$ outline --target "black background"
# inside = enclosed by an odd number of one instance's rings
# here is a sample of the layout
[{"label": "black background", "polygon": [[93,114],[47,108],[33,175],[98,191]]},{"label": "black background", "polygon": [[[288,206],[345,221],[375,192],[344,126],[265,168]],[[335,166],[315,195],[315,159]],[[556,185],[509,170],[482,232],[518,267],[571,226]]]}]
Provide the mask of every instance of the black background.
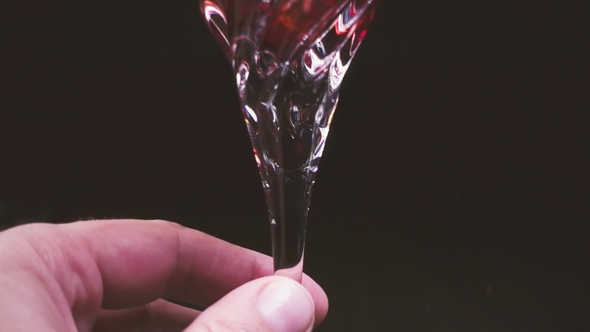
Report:
[{"label": "black background", "polygon": [[[346,77],[312,200],[305,270],[323,286],[331,299],[331,311],[320,331],[584,331],[589,325],[587,235],[583,226],[590,220],[588,185],[588,123],[582,116],[585,77],[580,70],[582,46],[580,8],[557,8],[549,4],[476,4],[465,1],[385,1],[381,4],[373,24]],[[78,219],[115,217],[164,218],[194,227],[239,245],[270,253],[270,241],[261,187],[239,108],[230,67],[201,19],[197,1],[24,2],[3,0],[0,6],[0,221],[4,227],[31,221],[64,222]]]}]

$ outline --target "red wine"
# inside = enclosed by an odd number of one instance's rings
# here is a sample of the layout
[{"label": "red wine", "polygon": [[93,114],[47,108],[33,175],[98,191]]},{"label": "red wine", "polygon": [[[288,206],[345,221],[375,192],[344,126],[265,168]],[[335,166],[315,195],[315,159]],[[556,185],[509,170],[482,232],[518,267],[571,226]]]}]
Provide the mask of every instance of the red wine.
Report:
[{"label": "red wine", "polygon": [[366,14],[359,15],[359,21],[371,20],[375,8],[379,1],[363,0],[281,0],[277,1],[245,0],[203,0],[202,5],[203,11],[210,24],[213,33],[221,44],[228,57],[232,56],[231,45],[234,39],[246,36],[256,40],[260,47],[274,54],[281,59],[286,60],[296,48],[304,49],[317,40],[321,34],[326,32],[341,12],[343,8],[348,6],[350,13],[341,13],[350,17],[356,17],[359,9]]}]

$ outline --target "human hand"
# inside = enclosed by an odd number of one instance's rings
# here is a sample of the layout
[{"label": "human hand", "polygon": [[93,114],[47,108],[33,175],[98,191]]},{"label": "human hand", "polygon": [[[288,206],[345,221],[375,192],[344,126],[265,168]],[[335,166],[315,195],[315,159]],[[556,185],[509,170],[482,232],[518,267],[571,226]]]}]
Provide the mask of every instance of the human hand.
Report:
[{"label": "human hand", "polygon": [[[272,261],[270,257],[228,243],[198,231],[165,221],[106,220],[102,221],[87,221],[61,225],[31,224],[10,229],[0,233],[0,331],[111,331],[221,331],[292,332],[309,331],[323,320],[327,313],[328,301],[324,291],[305,274],[301,285],[285,277],[272,276]],[[165,301],[162,297],[209,308],[201,312]]]}]

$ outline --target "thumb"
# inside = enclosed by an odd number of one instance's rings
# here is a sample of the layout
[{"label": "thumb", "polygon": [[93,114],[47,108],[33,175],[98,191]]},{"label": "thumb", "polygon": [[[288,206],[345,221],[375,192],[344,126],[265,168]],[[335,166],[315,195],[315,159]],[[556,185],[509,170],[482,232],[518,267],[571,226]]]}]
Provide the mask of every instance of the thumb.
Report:
[{"label": "thumb", "polygon": [[251,281],[234,290],[204,311],[185,331],[190,332],[214,331],[219,332],[232,331],[255,332],[308,332],[312,330],[314,319],[314,303],[310,294],[302,285],[288,278],[279,276],[270,276]]}]

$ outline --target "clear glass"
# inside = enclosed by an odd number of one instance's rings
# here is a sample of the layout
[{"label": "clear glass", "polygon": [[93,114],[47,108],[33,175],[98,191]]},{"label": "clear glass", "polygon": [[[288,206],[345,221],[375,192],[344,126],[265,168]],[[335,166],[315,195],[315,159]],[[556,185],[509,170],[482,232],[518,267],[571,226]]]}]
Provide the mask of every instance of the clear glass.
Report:
[{"label": "clear glass", "polygon": [[211,30],[232,64],[243,114],[251,140],[266,198],[271,228],[273,257],[275,273],[301,281],[307,219],[313,184],[336,105],[342,79],[365,34],[379,0],[201,0],[201,10]]}]

